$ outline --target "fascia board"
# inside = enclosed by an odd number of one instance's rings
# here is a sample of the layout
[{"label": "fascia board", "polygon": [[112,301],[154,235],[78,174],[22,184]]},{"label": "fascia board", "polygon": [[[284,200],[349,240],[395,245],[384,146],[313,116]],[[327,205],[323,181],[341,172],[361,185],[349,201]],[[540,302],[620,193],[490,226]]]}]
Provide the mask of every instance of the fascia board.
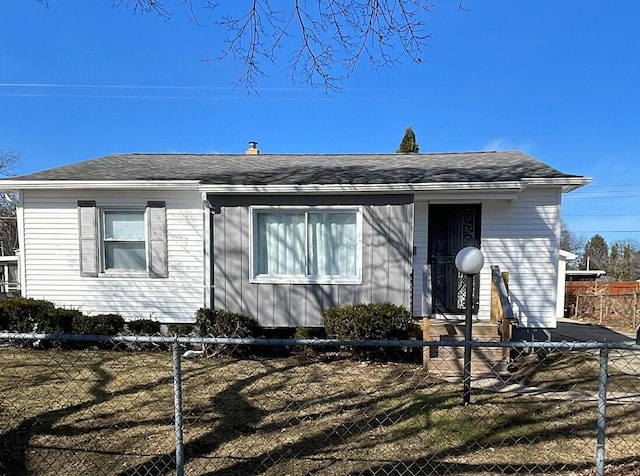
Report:
[{"label": "fascia board", "polygon": [[0,183],[0,190],[46,190],[50,189],[61,190],[81,190],[85,189],[98,190],[192,190],[196,191],[200,181],[78,181],[56,180],[34,180],[30,181],[12,180],[2,180]]},{"label": "fascia board", "polygon": [[577,189],[590,183],[592,179],[589,177],[566,177],[564,178],[526,178],[522,180],[523,184],[526,186],[549,187],[561,187],[564,193],[572,191]]},{"label": "fascia board", "polygon": [[518,199],[520,191],[504,190],[495,190],[493,191],[454,191],[432,192],[419,192],[414,194],[414,200],[417,202],[442,203],[449,203],[453,202],[460,203],[475,203],[480,200],[483,201],[491,200],[514,201]]},{"label": "fascia board", "polygon": [[568,251],[560,249],[559,251],[559,255],[562,259],[567,260],[573,260],[577,258],[579,256],[569,251]]},{"label": "fascia board", "polygon": [[379,194],[431,192],[467,192],[490,191],[519,192],[523,187],[521,183],[517,181],[510,182],[447,182],[410,184],[406,183],[384,184],[322,184],[294,185],[240,185],[206,184],[201,185],[198,190],[202,192],[221,194],[344,194],[372,193]]}]

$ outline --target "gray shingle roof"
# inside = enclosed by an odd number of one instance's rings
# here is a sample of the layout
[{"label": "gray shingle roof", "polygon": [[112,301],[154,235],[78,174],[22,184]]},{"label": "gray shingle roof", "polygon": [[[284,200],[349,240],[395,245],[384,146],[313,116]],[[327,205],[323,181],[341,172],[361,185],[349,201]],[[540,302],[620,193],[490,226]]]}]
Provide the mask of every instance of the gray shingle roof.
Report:
[{"label": "gray shingle roof", "polygon": [[498,152],[474,152],[406,155],[394,154],[265,154],[256,155],[214,154],[116,154],[12,178],[12,180],[111,181],[152,180],[197,180],[204,184],[246,185],[369,184],[518,181],[524,178],[559,178],[580,177],[563,173],[527,155],[517,151]]}]

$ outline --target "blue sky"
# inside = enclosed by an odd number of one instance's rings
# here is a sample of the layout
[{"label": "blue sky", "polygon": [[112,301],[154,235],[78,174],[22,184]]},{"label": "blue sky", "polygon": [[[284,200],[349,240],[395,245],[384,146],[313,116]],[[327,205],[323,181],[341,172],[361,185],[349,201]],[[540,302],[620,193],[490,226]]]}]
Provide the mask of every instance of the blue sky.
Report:
[{"label": "blue sky", "polygon": [[420,63],[405,62],[392,69],[375,70],[363,60],[339,92],[330,93],[291,83],[285,74],[275,70],[258,84],[259,96],[232,85],[243,66],[232,59],[206,63],[201,60],[217,56],[224,35],[220,28],[194,25],[179,1],[167,0],[176,15],[170,20],[135,14],[126,7],[112,9],[110,0],[51,0],[48,9],[35,0],[3,0],[0,7],[0,149],[18,150],[23,157],[15,173],[26,173],[119,152],[208,152],[243,153],[249,140],[257,140],[263,153],[394,153],[407,125],[413,125],[422,152],[519,149],[565,172],[593,177],[592,185],[564,196],[563,216],[572,231],[587,238],[599,232],[610,242],[626,239],[640,240],[640,43],[637,36],[640,1],[605,2],[588,0],[545,1],[465,0],[466,11],[460,11],[455,0],[434,0],[433,10],[425,18],[431,38]]}]

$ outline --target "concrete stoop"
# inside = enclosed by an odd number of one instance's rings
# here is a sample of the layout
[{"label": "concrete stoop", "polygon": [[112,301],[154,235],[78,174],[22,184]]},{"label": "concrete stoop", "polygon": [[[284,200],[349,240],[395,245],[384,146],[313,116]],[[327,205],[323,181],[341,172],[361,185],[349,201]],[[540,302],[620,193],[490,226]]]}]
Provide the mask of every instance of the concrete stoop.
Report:
[{"label": "concrete stoop", "polygon": [[[446,378],[462,377],[464,362],[464,347],[435,346],[424,348],[424,367],[430,374]],[[507,372],[507,361],[506,348],[472,347],[471,352],[471,372],[474,377],[502,375]],[[442,341],[464,341],[464,334],[465,326],[463,322],[429,320],[429,340]],[[498,331],[498,325],[484,322],[474,322],[472,330],[472,340],[482,342],[500,342],[500,337]]]}]

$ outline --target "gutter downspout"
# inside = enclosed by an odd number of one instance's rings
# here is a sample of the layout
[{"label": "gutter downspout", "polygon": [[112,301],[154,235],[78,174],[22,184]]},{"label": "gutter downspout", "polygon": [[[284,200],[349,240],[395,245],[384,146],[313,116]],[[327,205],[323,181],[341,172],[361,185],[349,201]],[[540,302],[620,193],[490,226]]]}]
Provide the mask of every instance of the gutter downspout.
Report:
[{"label": "gutter downspout", "polygon": [[213,256],[212,249],[213,236],[212,235],[213,231],[212,222],[213,208],[207,197],[207,193],[202,191],[201,195],[203,207],[202,211],[203,213],[203,308],[213,308],[213,295],[214,283],[212,269],[212,260]]},{"label": "gutter downspout", "polygon": [[24,246],[24,241],[25,237],[24,230],[24,222],[23,191],[19,189],[18,194],[19,201],[16,207],[16,223],[18,235],[18,246],[19,252],[17,253],[18,257],[18,278],[20,286],[20,296],[27,297],[26,274],[26,269],[25,265],[26,257],[26,250]]}]

